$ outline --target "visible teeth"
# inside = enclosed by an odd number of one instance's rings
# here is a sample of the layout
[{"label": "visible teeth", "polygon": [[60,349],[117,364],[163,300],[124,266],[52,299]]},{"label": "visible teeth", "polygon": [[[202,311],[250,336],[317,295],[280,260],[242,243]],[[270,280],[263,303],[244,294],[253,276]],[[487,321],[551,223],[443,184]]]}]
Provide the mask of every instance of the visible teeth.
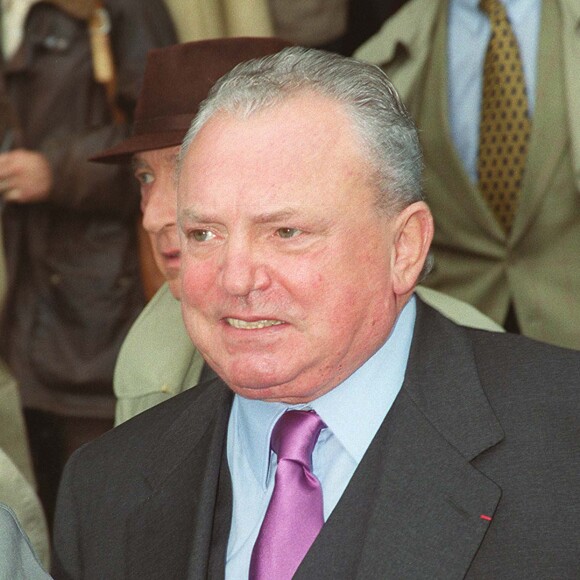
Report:
[{"label": "visible teeth", "polygon": [[227,322],[232,326],[239,329],[261,329],[267,327],[283,324],[283,322],[278,320],[262,320],[250,322],[238,319],[230,318],[226,318]]}]

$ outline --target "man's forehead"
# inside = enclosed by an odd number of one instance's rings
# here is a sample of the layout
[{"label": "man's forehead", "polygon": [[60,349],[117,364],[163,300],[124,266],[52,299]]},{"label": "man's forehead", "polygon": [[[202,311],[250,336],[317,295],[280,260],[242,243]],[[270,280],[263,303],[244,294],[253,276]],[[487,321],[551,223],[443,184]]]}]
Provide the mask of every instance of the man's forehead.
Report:
[{"label": "man's forehead", "polygon": [[[261,204],[248,205],[244,207],[246,218],[256,225],[283,222],[293,218],[310,214],[315,213],[319,206],[317,199],[312,199],[310,203],[294,203],[290,200],[286,199],[281,204],[272,204],[265,206]],[[219,221],[223,209],[228,209],[229,203],[220,203],[209,205],[202,203],[198,203],[194,202],[183,208],[180,213],[180,218],[189,222],[208,222]]]},{"label": "man's forehead", "polygon": [[221,171],[220,163],[257,164],[262,172],[283,170],[292,174],[297,168],[315,164],[342,163],[355,164],[362,160],[366,164],[363,141],[359,137],[351,119],[342,105],[323,95],[304,92],[246,116],[222,110],[216,112],[205,124],[193,140],[183,160],[182,169],[192,177],[202,178],[206,169]]},{"label": "man's forehead", "polygon": [[238,109],[218,109],[208,119],[193,140],[192,144],[209,133],[213,135],[237,129],[249,132],[262,132],[266,129],[270,129],[274,134],[278,133],[283,140],[286,131],[291,130],[298,132],[303,131],[305,136],[309,135],[314,136],[318,130],[322,136],[329,130],[338,129],[345,130],[354,129],[353,124],[345,105],[326,95],[316,91],[303,89],[281,97],[267,104],[258,106],[249,111],[241,105]]},{"label": "man's forehead", "polygon": [[353,197],[353,203],[361,203],[362,199],[356,192],[363,189],[368,194],[369,176],[373,174],[362,144],[344,107],[323,95],[304,92],[246,117],[221,110],[212,116],[192,141],[180,167],[179,196],[183,207],[198,203],[216,210],[223,203],[240,207],[259,202],[264,210],[264,214],[281,213],[287,201],[327,208],[341,200],[343,204]]}]

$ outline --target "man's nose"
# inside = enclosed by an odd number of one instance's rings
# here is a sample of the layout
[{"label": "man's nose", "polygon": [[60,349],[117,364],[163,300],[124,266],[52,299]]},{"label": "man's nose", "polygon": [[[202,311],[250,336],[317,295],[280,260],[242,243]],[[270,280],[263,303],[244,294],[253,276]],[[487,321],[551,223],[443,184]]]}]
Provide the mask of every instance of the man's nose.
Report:
[{"label": "man's nose", "polygon": [[142,198],[141,206],[143,215],[143,226],[146,231],[150,233],[156,233],[162,230],[166,227],[176,223],[176,202],[175,195],[171,192],[164,191],[162,187],[153,187],[147,196]]},{"label": "man's nose", "polygon": [[248,296],[253,291],[265,289],[270,283],[270,279],[267,266],[256,246],[247,240],[237,240],[231,239],[225,244],[224,255],[221,270],[221,282],[223,287],[230,295],[240,297]]}]

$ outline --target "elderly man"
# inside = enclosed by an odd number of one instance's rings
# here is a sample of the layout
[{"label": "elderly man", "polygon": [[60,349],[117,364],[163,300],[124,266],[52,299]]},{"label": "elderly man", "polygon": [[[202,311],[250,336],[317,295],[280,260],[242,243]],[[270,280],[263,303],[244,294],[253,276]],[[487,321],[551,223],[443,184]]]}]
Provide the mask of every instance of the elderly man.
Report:
[{"label": "elderly man", "polygon": [[55,535],[55,578],[353,578],[574,577],[580,565],[577,547],[580,473],[577,446],[580,355],[519,337],[458,327],[413,296],[416,283],[423,273],[433,232],[432,217],[420,194],[421,157],[416,130],[388,79],[375,67],[327,53],[295,48],[237,67],[218,83],[193,123],[180,153],[178,212],[182,249],[182,308],[190,337],[220,377],[151,409],[76,453],[69,463],[61,487]]},{"label": "elderly man", "polygon": [[[140,185],[144,227],[149,236],[155,261],[167,284],[159,290],[135,322],[121,348],[115,369],[114,388],[117,399],[116,410],[116,424],[126,421],[141,412],[211,377],[213,373],[189,339],[182,321],[180,306],[180,248],[177,229],[176,193],[174,175],[175,162],[180,145],[199,106],[216,80],[223,74],[242,61],[273,53],[290,44],[275,38],[244,38],[216,39],[185,43],[149,52],[143,84],[137,107],[134,132],[130,137],[94,157],[94,161],[117,164],[132,163],[135,176]],[[496,330],[502,328],[467,304],[430,289],[420,288],[422,298],[448,316],[462,324]],[[170,93],[160,92],[167,86],[175,87]]]}]

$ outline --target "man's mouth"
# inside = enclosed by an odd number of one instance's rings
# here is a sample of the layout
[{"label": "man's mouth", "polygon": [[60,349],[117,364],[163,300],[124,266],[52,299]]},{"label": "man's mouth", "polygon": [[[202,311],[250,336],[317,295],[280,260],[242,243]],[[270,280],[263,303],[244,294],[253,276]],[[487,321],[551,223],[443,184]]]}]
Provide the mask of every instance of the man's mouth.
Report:
[{"label": "man's mouth", "polygon": [[251,321],[247,321],[235,318],[226,318],[227,323],[235,328],[240,329],[248,330],[257,329],[262,329],[268,327],[285,324],[284,322],[279,320],[268,320],[270,319]]},{"label": "man's mouth", "polygon": [[180,256],[180,251],[178,250],[172,250],[174,251],[168,250],[170,251],[165,251],[161,252],[165,259],[169,260],[172,259],[178,259]]}]

